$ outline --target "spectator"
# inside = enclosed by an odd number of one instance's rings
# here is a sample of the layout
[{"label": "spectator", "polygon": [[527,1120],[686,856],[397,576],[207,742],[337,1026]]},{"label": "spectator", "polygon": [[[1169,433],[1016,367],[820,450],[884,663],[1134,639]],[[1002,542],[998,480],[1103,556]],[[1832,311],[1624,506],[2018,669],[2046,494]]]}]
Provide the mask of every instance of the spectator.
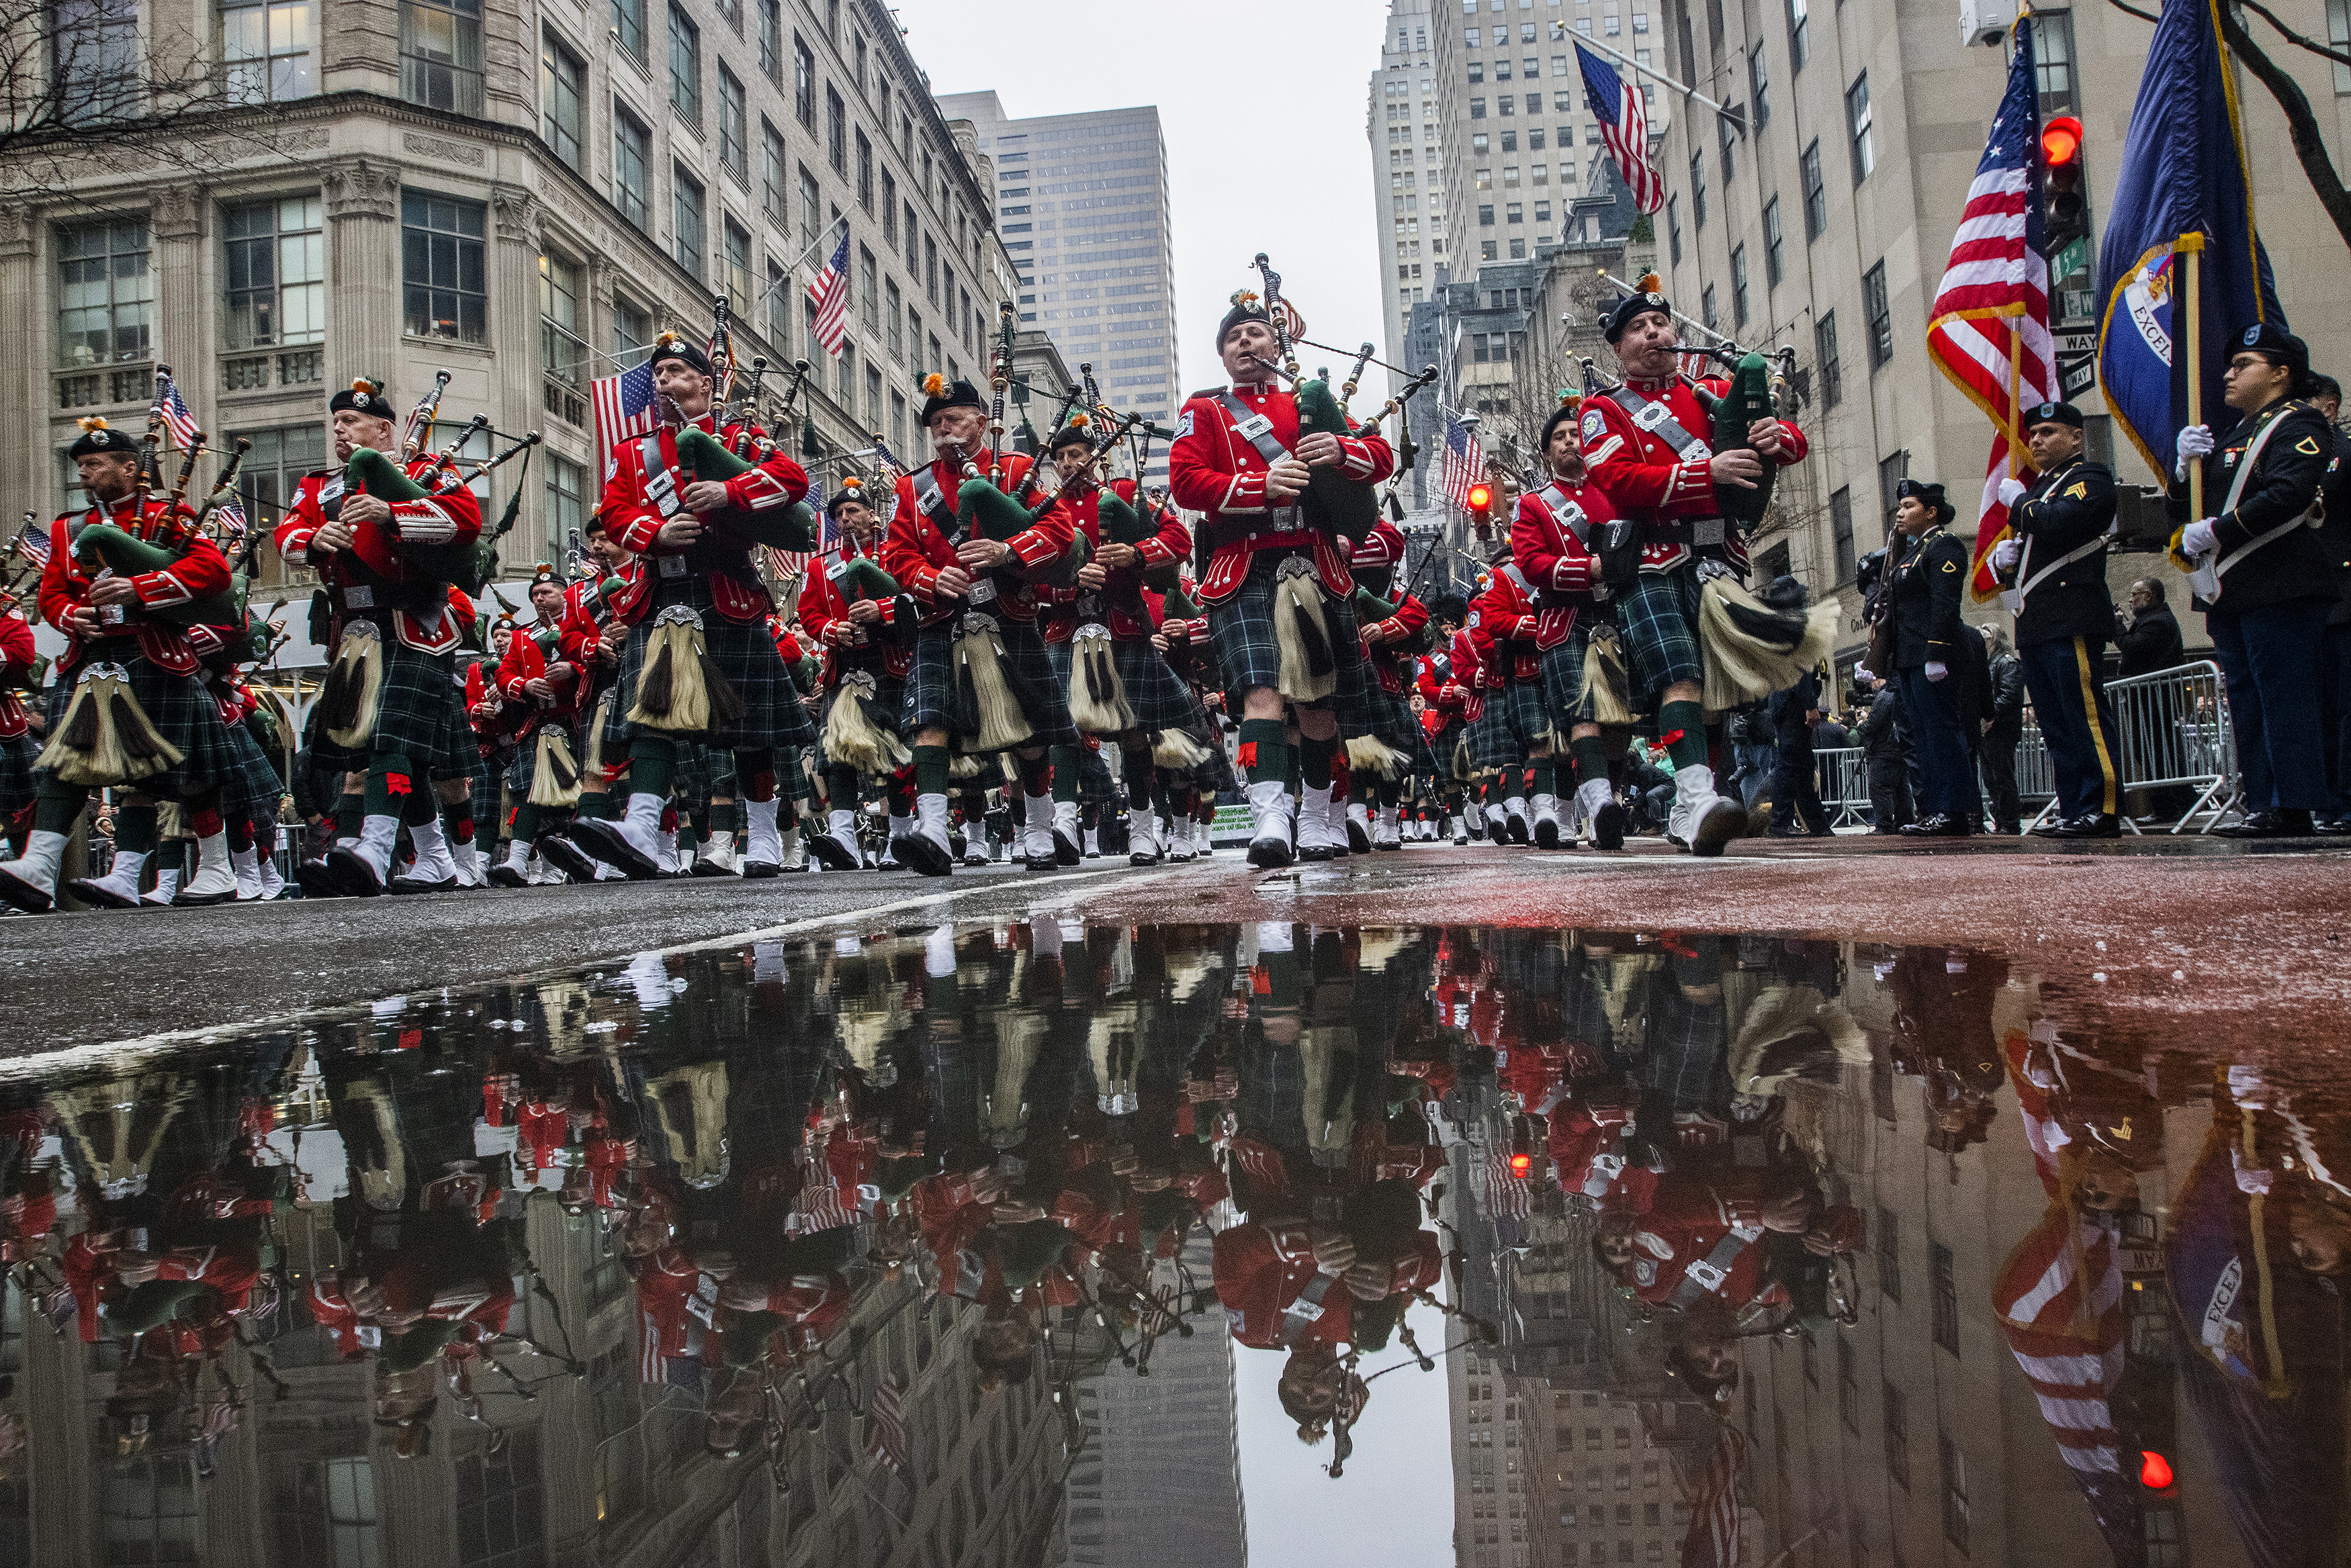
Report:
[{"label": "spectator", "polygon": [[2117,641],[2120,677],[2126,678],[2176,669],[2186,662],[2181,629],[2168,605],[2165,585],[2156,578],[2145,577],[2134,581],[2128,589],[2127,609],[2117,613]]},{"label": "spectator", "polygon": [[1726,742],[1730,745],[1737,763],[1737,778],[1742,803],[1751,810],[1769,793],[1776,762],[1776,735],[1767,709],[1769,699],[1744,704],[1732,711],[1726,723]]},{"label": "spectator", "polygon": [[1857,729],[1857,739],[1863,751],[1872,815],[1872,833],[1893,836],[1912,819],[1912,797],[1909,782],[1908,743],[1899,722],[1898,701],[1890,680],[1877,680],[1869,682],[1869,703]]},{"label": "spectator", "polygon": [[1995,833],[2013,836],[2022,832],[2021,803],[2016,775],[2017,754],[2022,731],[2025,682],[2022,661],[2011,648],[2007,633],[1994,625],[1981,628],[1990,660],[1991,711],[1983,739],[1980,763]]},{"label": "spectator", "polygon": [[1768,701],[1777,738],[1777,762],[1771,787],[1771,823],[1768,836],[1774,837],[1831,836],[1828,816],[1817,789],[1813,739],[1823,720],[1817,676],[1808,671],[1794,686],[1775,694]]},{"label": "spectator", "polygon": [[1816,749],[1824,750],[1841,749],[1852,745],[1852,741],[1848,730],[1834,714],[1816,706],[1813,732],[1813,744]]},{"label": "spectator", "polygon": [[2334,377],[2315,377],[2313,402],[2332,427],[2333,456],[2323,488],[2326,514],[2319,535],[2334,571],[2338,594],[2327,619],[2322,669],[2323,707],[2330,805],[2319,829],[2332,836],[2351,836],[2351,438],[2346,438],[2340,422],[2342,390]]}]

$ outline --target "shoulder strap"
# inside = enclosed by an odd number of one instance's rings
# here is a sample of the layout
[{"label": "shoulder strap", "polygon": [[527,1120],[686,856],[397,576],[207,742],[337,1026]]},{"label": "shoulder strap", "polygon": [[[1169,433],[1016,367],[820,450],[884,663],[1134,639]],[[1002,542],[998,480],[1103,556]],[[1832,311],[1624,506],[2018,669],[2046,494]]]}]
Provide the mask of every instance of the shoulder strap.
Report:
[{"label": "shoulder strap", "polygon": [[1216,399],[1234,421],[1238,432],[1252,444],[1268,465],[1289,453],[1273,435],[1271,419],[1263,413],[1251,413],[1227,389],[1218,389]]},{"label": "shoulder strap", "polygon": [[2221,514],[2235,511],[2243,490],[2271,437],[2288,416],[2290,410],[2283,410],[2264,423],[2245,450],[2221,510]]},{"label": "shoulder strap", "polygon": [[[952,507],[947,505],[941,487],[938,483],[932,464],[925,464],[910,474],[918,509],[945,533],[952,533],[955,521]],[[943,519],[941,514],[943,508],[947,514]]]},{"label": "shoulder strap", "polygon": [[1503,564],[1500,569],[1519,589],[1531,604],[1537,595],[1522,572],[1513,561]]},{"label": "shoulder strap", "polygon": [[675,515],[680,504],[676,483],[662,448],[660,429],[656,428],[639,438],[637,442],[647,499],[664,520]]},{"label": "shoulder strap", "polygon": [[1580,544],[1588,544],[1590,526],[1589,520],[1580,504],[1569,498],[1555,482],[1537,493],[1537,498],[1541,501],[1556,521],[1572,532]]},{"label": "shoulder strap", "polygon": [[1669,405],[1661,400],[1648,400],[1627,386],[1619,386],[1606,394],[1630,415],[1635,427],[1646,433],[1654,434],[1674,448],[1683,461],[1695,461],[1713,455],[1707,442],[1687,431],[1674,416]]},{"label": "shoulder strap", "polygon": [[[2290,407],[2270,419],[2255,435],[2240,462],[2238,472],[2232,482],[2221,514],[2234,512],[2258,460],[2273,434],[2287,419],[2293,410]],[[2216,580],[2259,549],[2310,522],[2312,509],[2308,508],[2253,537],[2235,551],[2213,563],[2213,571]]]}]

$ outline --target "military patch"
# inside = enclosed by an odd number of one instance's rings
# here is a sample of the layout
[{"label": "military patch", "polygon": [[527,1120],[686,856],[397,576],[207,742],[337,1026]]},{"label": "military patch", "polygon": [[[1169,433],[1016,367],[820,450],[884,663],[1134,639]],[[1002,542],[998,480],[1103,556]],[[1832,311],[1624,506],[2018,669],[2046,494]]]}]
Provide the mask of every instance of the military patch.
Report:
[{"label": "military patch", "polygon": [[1959,569],[1957,563],[1952,561],[1945,561],[1942,569],[1947,573],[1956,573]]},{"label": "military patch", "polygon": [[1597,409],[1585,412],[1581,424],[1581,436],[1585,441],[1596,440],[1605,429],[1604,418]]},{"label": "military patch", "polygon": [[1478,627],[1480,623],[1480,613],[1473,608],[1468,615],[1467,624],[1471,627]]},{"label": "military patch", "polygon": [[2086,482],[2077,482],[2063,493],[2065,498],[2082,499],[2086,497]]},{"label": "military patch", "polygon": [[1187,407],[1183,412],[1176,426],[1174,439],[1180,440],[1192,434],[1194,430],[1195,411]]},{"label": "military patch", "polygon": [[2305,455],[2320,455],[2321,450],[2314,438],[2305,437],[2295,446],[2295,451]]}]

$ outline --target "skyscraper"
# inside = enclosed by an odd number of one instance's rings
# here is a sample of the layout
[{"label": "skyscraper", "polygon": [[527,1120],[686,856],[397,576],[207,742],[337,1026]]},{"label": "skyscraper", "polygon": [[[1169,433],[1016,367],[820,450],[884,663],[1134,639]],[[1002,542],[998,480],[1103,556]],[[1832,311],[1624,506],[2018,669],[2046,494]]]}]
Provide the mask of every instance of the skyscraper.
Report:
[{"label": "skyscraper", "polygon": [[[1170,218],[1164,140],[1156,109],[1150,106],[1017,119],[1008,117],[995,91],[941,97],[941,113],[974,124],[981,151],[996,166],[998,231],[1019,272],[1017,298],[1021,326],[1043,327],[1072,368],[1091,363],[1106,402],[1165,423],[1178,405]],[[1165,447],[1155,448],[1146,479],[1165,483]]]}]

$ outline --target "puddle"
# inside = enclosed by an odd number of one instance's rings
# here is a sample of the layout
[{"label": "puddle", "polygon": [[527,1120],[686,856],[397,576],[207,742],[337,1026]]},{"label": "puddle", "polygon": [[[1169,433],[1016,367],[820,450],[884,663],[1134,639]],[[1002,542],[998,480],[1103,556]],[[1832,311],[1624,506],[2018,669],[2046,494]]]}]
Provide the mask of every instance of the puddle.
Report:
[{"label": "puddle", "polygon": [[0,1087],[0,1231],[9,1266],[0,1332],[0,1563],[1219,1564],[1322,1558],[1549,1568],[1625,1563],[2283,1563],[2340,1559],[2346,1451],[2341,1273],[2351,1239],[2351,1146],[2342,1096],[2116,1026],[2090,974],[2029,974],[1996,954],[1746,935],[1266,925],[1096,926],[1041,914],[1019,923],[904,928],[649,957],[564,980],[379,1004],[367,1018],[191,1047],[134,1075]]}]

